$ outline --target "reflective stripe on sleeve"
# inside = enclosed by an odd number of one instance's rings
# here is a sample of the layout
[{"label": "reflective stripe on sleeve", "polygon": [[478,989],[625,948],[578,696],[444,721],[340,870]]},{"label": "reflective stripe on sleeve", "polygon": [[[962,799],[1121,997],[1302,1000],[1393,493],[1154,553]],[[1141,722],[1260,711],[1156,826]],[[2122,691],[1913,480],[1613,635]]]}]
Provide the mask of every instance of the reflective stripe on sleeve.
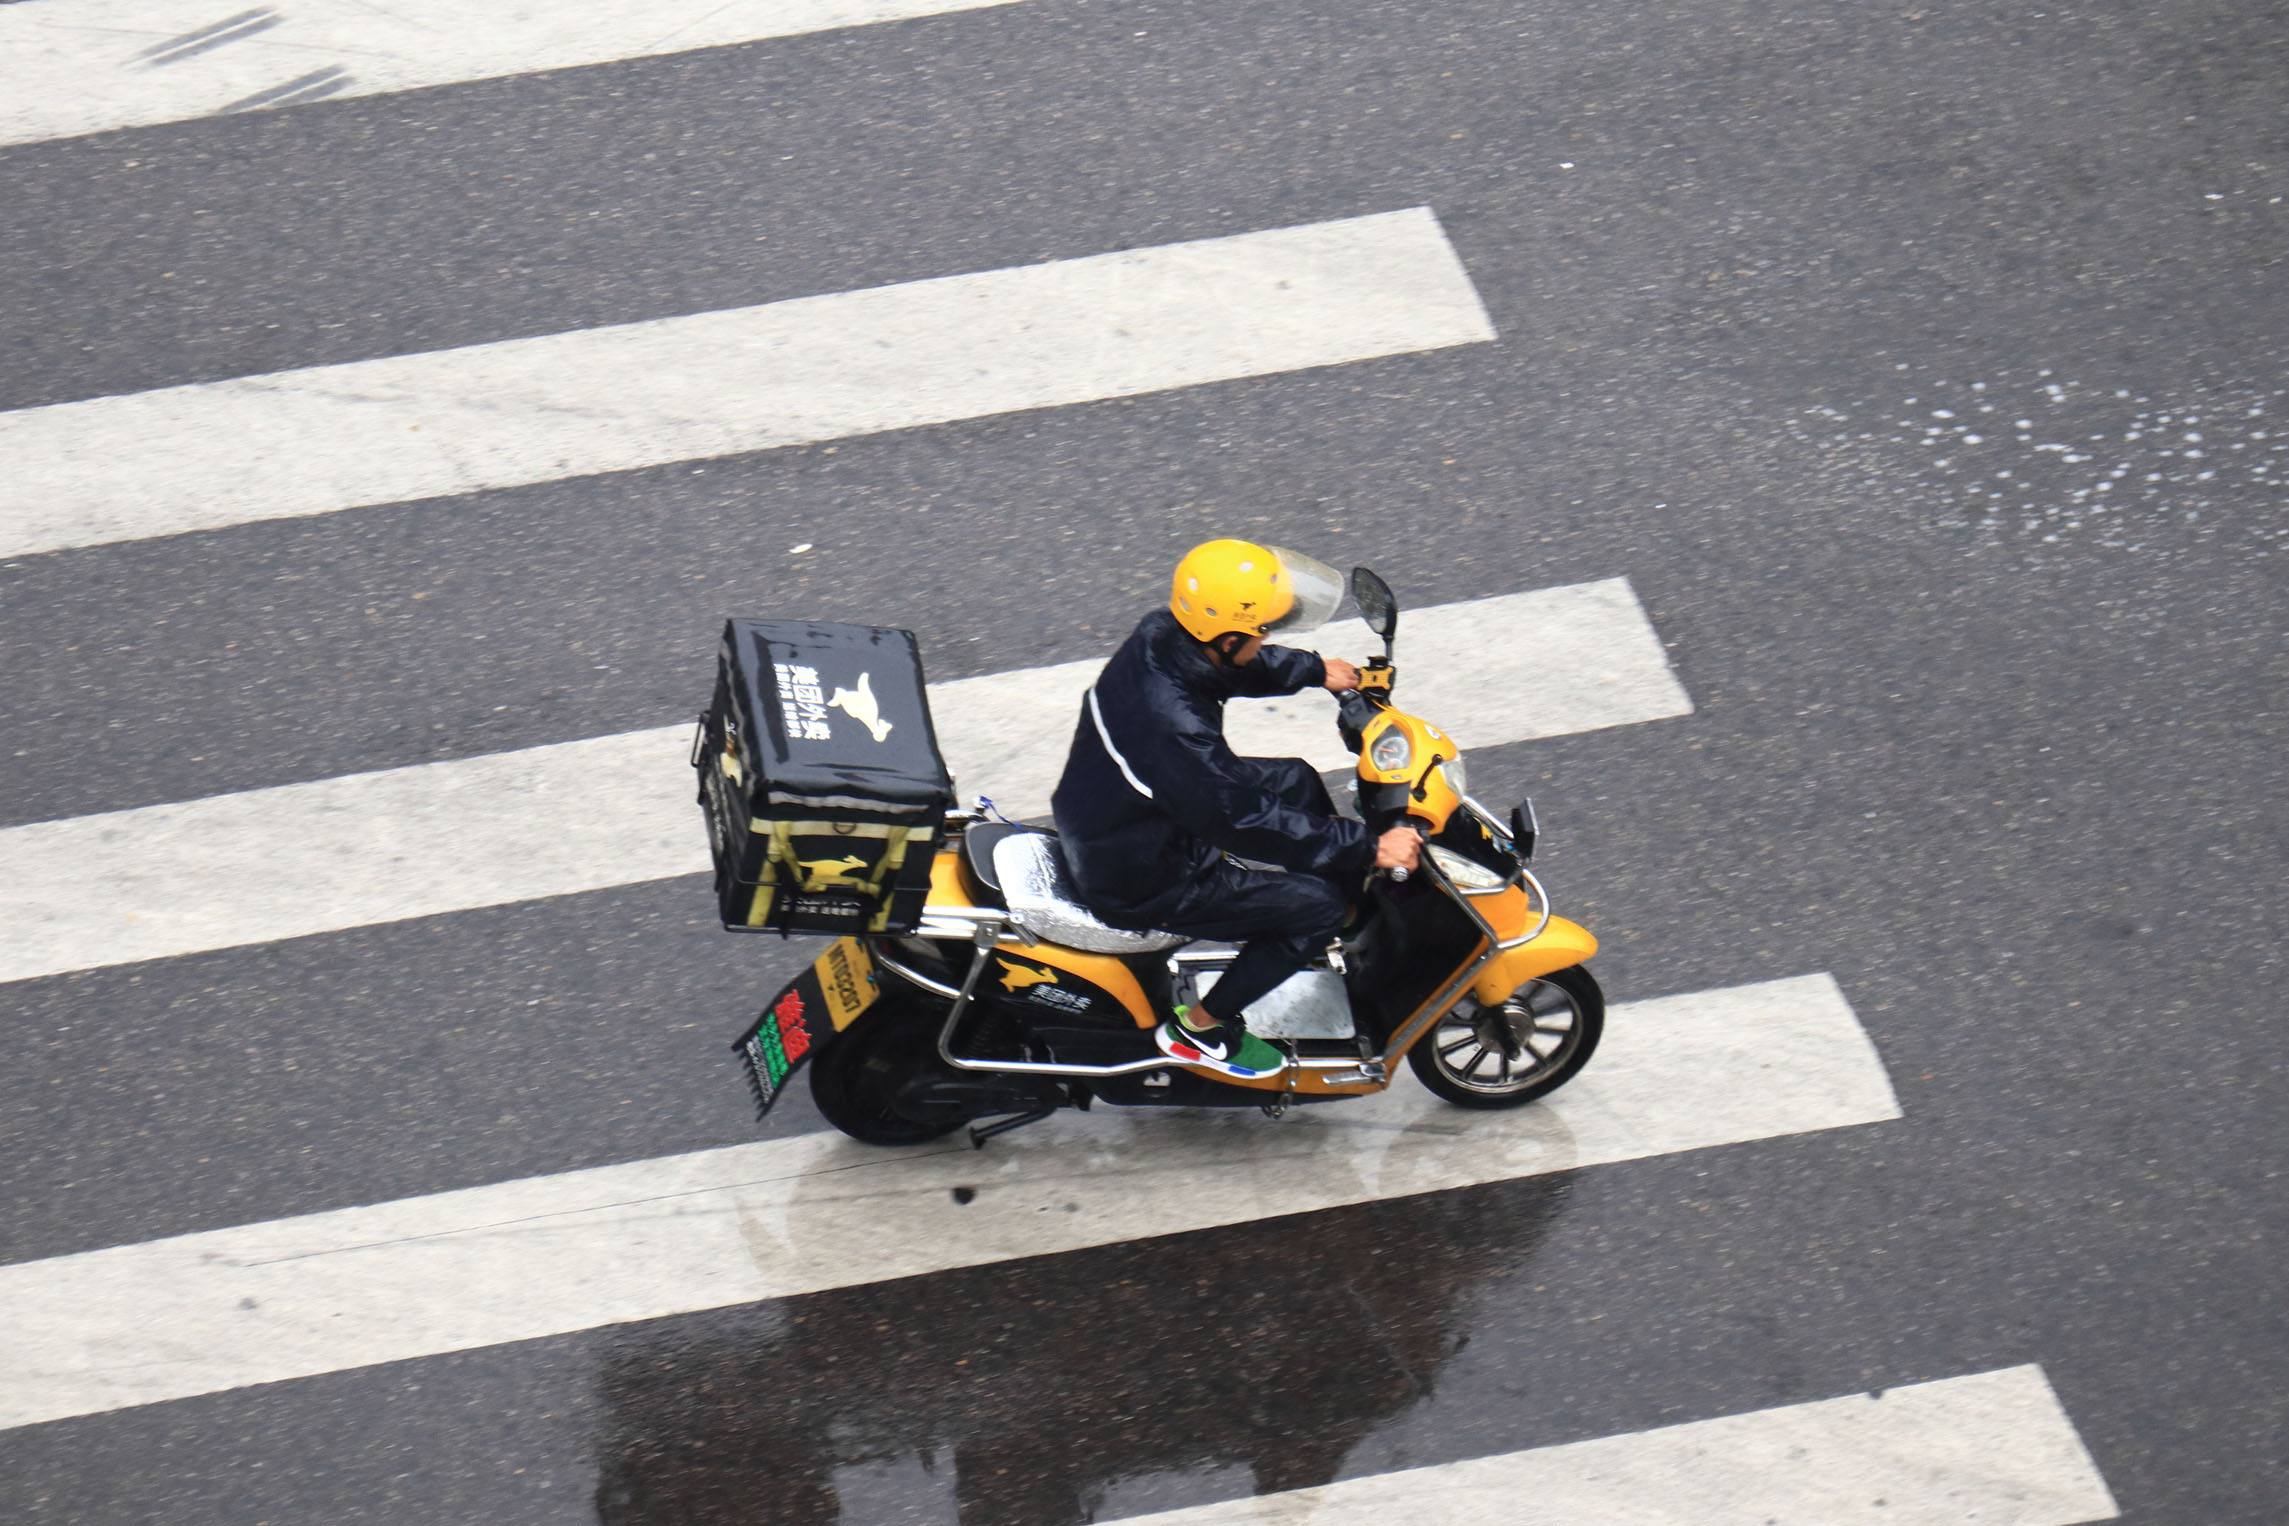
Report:
[{"label": "reflective stripe on sleeve", "polygon": [[1090,714],[1100,741],[1127,781],[1135,790],[1147,799],[1155,798],[1153,790],[1140,779],[1111,739],[1101,714],[1093,686],[1088,692],[1087,701]]}]

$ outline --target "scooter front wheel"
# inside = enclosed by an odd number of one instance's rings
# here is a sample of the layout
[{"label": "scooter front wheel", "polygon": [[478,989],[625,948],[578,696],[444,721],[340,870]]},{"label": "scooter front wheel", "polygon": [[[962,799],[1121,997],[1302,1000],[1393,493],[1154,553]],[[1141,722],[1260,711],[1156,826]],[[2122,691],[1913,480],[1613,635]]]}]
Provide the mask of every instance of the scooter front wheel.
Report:
[{"label": "scooter front wheel", "polygon": [[1526,982],[1499,1005],[1485,1006],[1468,996],[1413,1045],[1407,1059],[1426,1089],[1458,1106],[1487,1109],[1515,1107],[1547,1094],[1571,1079],[1593,1055],[1602,1034],[1604,999],[1597,980],[1578,964]]}]

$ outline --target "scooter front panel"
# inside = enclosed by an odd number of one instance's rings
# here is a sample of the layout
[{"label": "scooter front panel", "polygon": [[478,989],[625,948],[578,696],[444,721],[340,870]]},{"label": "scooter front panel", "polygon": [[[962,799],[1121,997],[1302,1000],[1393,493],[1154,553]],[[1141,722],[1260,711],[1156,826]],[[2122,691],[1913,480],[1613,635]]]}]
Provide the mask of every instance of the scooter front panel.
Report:
[{"label": "scooter front panel", "polygon": [[1452,900],[1427,882],[1377,889],[1377,912],[1351,946],[1349,992],[1357,1028],[1379,1049],[1387,1048],[1392,1037],[1486,949],[1485,937]]}]

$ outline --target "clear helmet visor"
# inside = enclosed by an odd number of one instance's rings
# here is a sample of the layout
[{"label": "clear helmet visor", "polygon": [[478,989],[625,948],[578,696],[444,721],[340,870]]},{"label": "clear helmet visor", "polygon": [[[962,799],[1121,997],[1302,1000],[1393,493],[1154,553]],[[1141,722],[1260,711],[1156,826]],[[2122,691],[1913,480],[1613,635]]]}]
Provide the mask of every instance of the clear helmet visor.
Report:
[{"label": "clear helmet visor", "polygon": [[1285,610],[1262,627],[1266,634],[1291,634],[1311,631],[1332,618],[1344,595],[1346,586],[1343,576],[1332,567],[1309,556],[1280,547],[1267,547],[1280,562],[1282,582],[1293,597]]}]

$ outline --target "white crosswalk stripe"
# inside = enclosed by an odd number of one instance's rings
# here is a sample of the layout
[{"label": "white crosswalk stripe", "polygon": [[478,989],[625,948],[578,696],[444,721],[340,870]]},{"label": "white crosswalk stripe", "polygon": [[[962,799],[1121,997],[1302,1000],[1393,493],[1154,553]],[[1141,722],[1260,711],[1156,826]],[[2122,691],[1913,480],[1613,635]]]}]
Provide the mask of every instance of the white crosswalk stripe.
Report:
[{"label": "white crosswalk stripe", "polygon": [[2024,1366],[1586,1441],[1354,1479],[1317,1488],[1121,1519],[1129,1526],[1569,1526],[1592,1522],[1650,1526],[1770,1526],[1778,1520],[1830,1526],[2068,1526],[2116,1518],[2116,1503],[2040,1367]]},{"label": "white crosswalk stripe", "polygon": [[1834,981],[1823,975],[1635,1003],[1613,1012],[1595,1066],[1545,1106],[1463,1118],[1415,1086],[1302,1112],[1277,1128],[1251,1116],[1060,1116],[978,1155],[964,1143],[893,1153],[821,1134],[565,1174],[0,1268],[1,1426],[14,1426],[259,1383],[764,1299],[1763,1138],[1880,1122],[1900,1115],[1883,1067]]},{"label": "white crosswalk stripe", "polygon": [[407,90],[514,74],[587,65],[1010,4],[1012,0],[651,0],[558,0],[546,6],[473,4],[465,0],[391,0],[386,7],[349,0],[294,0],[288,5],[186,7],[178,0],[25,0],[0,8],[0,145],[195,118],[233,110]]},{"label": "white crosswalk stripe", "polygon": [[1487,341],[1495,334],[1470,280],[1433,214],[1417,209],[652,321],[88,400],[0,414],[0,481],[8,482],[0,558],[539,482],[1024,410],[1072,404]]},{"label": "white crosswalk stripe", "polygon": [[[0,982],[627,884],[706,870],[705,842],[683,758],[691,728],[670,727],[0,830]],[[1692,709],[1627,581],[1614,580],[1408,612],[1405,632],[1409,701],[1434,714],[1469,718],[1458,739],[1471,748],[1677,716]],[[1045,815],[1081,696],[1102,663],[1086,661],[932,685],[932,711],[958,785],[1021,817]],[[1325,768],[1347,766],[1324,695],[1235,708],[1232,740],[1244,753],[1307,756]],[[1333,652],[1366,650],[1366,630],[1350,625],[1321,633],[1316,643]]]}]

